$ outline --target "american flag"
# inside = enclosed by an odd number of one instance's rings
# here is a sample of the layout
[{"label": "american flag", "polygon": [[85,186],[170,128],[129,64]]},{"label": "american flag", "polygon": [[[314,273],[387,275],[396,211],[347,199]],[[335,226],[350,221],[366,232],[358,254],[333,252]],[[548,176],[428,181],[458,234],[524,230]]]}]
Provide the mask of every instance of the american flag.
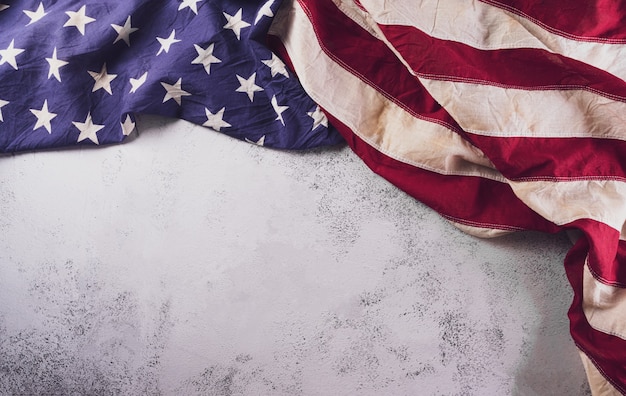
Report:
[{"label": "american flag", "polygon": [[569,314],[572,338],[578,347],[594,394],[626,394],[626,237],[622,231],[626,222],[626,60],[626,4],[622,2],[548,1],[409,0],[300,0],[284,3],[271,29],[276,50],[292,65],[306,91],[323,108],[354,150],[373,170],[433,208],[463,230],[486,238],[517,230],[536,230],[553,233],[563,230],[579,230],[581,235],[565,260],[565,268],[575,295]]},{"label": "american flag", "polygon": [[118,143],[135,128],[135,114],[150,113],[182,118],[251,142],[285,148],[302,148],[335,143],[341,139],[328,124],[329,120],[368,166],[414,197],[427,204],[464,231],[486,238],[524,229],[553,233],[576,229],[580,235],[564,262],[575,295],[569,314],[572,337],[580,352],[594,394],[626,394],[626,237],[622,235],[626,219],[626,81],[626,5],[616,0],[597,2],[572,1],[482,0],[415,1],[339,0],[231,1],[192,0],[105,2],[101,1],[17,1],[0,6],[0,146],[4,152],[80,144]]},{"label": "american flag", "polygon": [[341,138],[333,129],[329,130],[326,117],[309,97],[283,63],[265,44],[267,31],[279,2],[176,0],[161,1],[131,0],[118,1],[20,0],[0,4],[0,151],[9,152],[84,144],[95,145],[119,142],[135,130],[135,114],[155,114],[185,119],[247,141],[273,147],[297,149],[340,142]]}]

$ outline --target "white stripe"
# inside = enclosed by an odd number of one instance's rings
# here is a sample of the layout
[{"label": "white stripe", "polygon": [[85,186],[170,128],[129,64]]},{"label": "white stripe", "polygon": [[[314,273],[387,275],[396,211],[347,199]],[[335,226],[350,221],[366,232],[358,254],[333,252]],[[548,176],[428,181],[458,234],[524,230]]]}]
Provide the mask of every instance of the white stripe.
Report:
[{"label": "white stripe", "polygon": [[577,180],[575,181],[526,181],[522,182],[508,181],[517,197],[533,210],[542,216],[558,225],[564,225],[579,219],[591,219],[605,224],[618,231],[622,230],[626,220],[626,182],[611,180]]},{"label": "white stripe", "polygon": [[434,0],[399,0],[392,2],[376,0],[361,0],[363,4],[378,23],[388,25],[397,25],[412,26],[435,38],[459,42],[481,49],[535,48],[548,50],[586,63],[607,71],[626,80],[626,63],[622,61],[626,55],[626,45],[591,42],[583,42],[567,38],[550,32],[531,21],[518,15],[476,0],[448,0],[444,1]]},{"label": "white stripe", "polygon": [[601,374],[589,357],[579,350],[580,355],[587,377],[591,390],[593,396],[621,396],[622,394]]},{"label": "white stripe", "polygon": [[541,41],[521,25],[517,16],[495,7],[478,1],[456,0],[447,0],[443,2],[436,0],[430,0],[382,2],[378,0],[362,0],[361,3],[378,23],[385,25],[391,25],[412,26],[435,38],[460,42],[482,49],[525,48],[533,48],[548,49]]},{"label": "white stripe", "polygon": [[[394,159],[427,170],[446,175],[456,175],[477,176],[505,182],[504,179],[485,155],[454,132],[438,123],[417,118],[373,88],[343,68],[324,53],[316,39],[312,25],[300,6],[297,2],[290,7],[285,4],[279,11],[270,33],[280,37],[289,54],[299,78],[303,86],[312,99],[351,129],[355,134],[377,150]],[[345,93],[349,93],[349,100]]]},{"label": "white stripe", "polygon": [[446,218],[451,224],[460,230],[466,233],[475,237],[487,239],[498,238],[512,233],[516,231],[510,230],[505,230],[494,228],[487,228],[483,226],[478,226],[470,225],[451,220]]},{"label": "white stripe", "polygon": [[622,339],[626,340],[626,289],[618,288],[603,284],[595,278],[590,271],[587,262],[584,267],[583,280],[583,310],[589,324],[595,329],[605,333],[614,335]]},{"label": "white stripe", "polygon": [[626,103],[612,100],[603,96],[583,90],[530,90],[507,88],[471,83],[434,80],[419,78],[432,96],[446,109],[465,131],[486,136],[519,137],[581,137],[610,138],[626,140]]}]

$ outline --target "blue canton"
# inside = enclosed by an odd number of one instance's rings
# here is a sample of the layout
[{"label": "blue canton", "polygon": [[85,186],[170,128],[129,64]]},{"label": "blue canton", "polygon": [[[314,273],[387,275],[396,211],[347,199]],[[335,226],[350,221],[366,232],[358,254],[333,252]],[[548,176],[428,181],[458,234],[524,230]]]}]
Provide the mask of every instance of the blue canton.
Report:
[{"label": "blue canton", "polygon": [[102,1],[49,0],[44,1],[14,1],[0,5],[0,152],[10,152],[84,144],[97,145],[118,143],[135,130],[135,114],[153,114],[184,119],[246,141],[278,148],[302,149],[341,142],[341,137],[328,123],[320,109],[306,94],[295,77],[266,45],[267,33],[280,0],[256,1],[175,0],[151,1],[144,0]]}]

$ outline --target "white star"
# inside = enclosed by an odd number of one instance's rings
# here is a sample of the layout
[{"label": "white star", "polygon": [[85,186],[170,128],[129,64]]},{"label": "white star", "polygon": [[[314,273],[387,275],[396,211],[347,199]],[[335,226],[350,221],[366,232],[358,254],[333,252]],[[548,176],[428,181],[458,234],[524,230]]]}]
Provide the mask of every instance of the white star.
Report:
[{"label": "white star", "polygon": [[199,46],[195,44],[194,45],[198,55],[192,62],[192,64],[202,64],[204,67],[208,75],[210,75],[211,64],[215,63],[219,63],[222,61],[214,56],[213,55],[214,43],[211,43],[206,50]]},{"label": "white star", "polygon": [[16,56],[24,52],[24,49],[14,48],[14,38],[8,47],[4,50],[0,50],[0,65],[5,63],[9,63],[15,70],[19,70],[16,62]]},{"label": "white star", "polygon": [[102,125],[94,124],[92,120],[90,112],[89,112],[84,123],[82,122],[71,122],[75,127],[80,130],[80,134],[78,138],[77,142],[80,142],[84,140],[89,139],[96,144],[99,144],[97,133],[100,130],[105,127]]},{"label": "white star", "polygon": [[174,99],[179,106],[181,105],[181,100],[182,96],[188,96],[192,95],[189,92],[185,91],[181,88],[182,78],[179,78],[177,82],[173,85],[168,84],[161,81],[161,85],[165,88],[167,92],[164,97],[163,102],[164,103],[170,99]]},{"label": "white star", "polygon": [[321,110],[319,106],[317,106],[314,112],[307,112],[308,115],[312,118],[313,118],[313,125],[311,130],[313,131],[314,130],[321,125],[328,127],[328,120],[326,116]]},{"label": "white star", "polygon": [[122,128],[123,135],[125,136],[129,136],[135,129],[136,124],[132,121],[131,116],[127,114],[124,122],[120,124]]},{"label": "white star", "polygon": [[256,141],[257,142],[251,140],[247,138],[244,140],[249,143],[254,144],[261,146],[264,146],[264,142],[265,142],[266,135],[264,135]]},{"label": "white star", "polygon": [[256,72],[247,79],[245,79],[236,74],[236,76],[240,83],[240,87],[236,89],[236,92],[248,93],[247,94],[251,102],[253,101],[254,93],[258,91],[263,91],[263,89],[255,84]]},{"label": "white star", "polygon": [[117,76],[117,74],[108,74],[106,67],[106,63],[104,63],[100,72],[96,72],[88,71],[89,74],[94,78],[95,82],[91,92],[95,92],[100,89],[103,89],[112,96],[112,92],[110,84]]},{"label": "white star", "polygon": [[189,7],[197,16],[198,12],[197,7],[197,3],[201,1],[202,0],[183,0],[179,6],[178,10],[180,11],[181,10],[187,7]]},{"label": "white star", "polygon": [[221,128],[226,127],[230,127],[231,125],[223,120],[223,116],[224,114],[225,108],[220,109],[215,115],[207,108],[205,108],[205,112],[207,120],[203,125],[207,127],[211,128],[219,132],[220,132]]},{"label": "white star", "polygon": [[182,41],[175,38],[175,30],[173,30],[168,38],[163,38],[157,37],[157,39],[161,45],[161,46],[158,52],[157,51],[157,56],[163,52],[163,51],[167,53],[168,53],[172,44],[180,41]]},{"label": "white star", "polygon": [[47,13],[45,11],[42,3],[40,2],[38,7],[36,11],[24,10],[22,11],[30,18],[30,22],[25,26],[27,26],[38,21],[44,17]]},{"label": "white star", "polygon": [[126,43],[129,48],[130,46],[130,34],[140,29],[134,28],[131,26],[131,16],[128,16],[125,22],[124,26],[114,25],[116,24],[111,24],[111,27],[114,28],[118,35],[113,44],[121,40],[122,40]]},{"label": "white star", "polygon": [[9,104],[9,102],[4,100],[1,100],[0,98],[0,122],[3,122],[3,115],[1,110],[5,105]]},{"label": "white star", "polygon": [[67,11],[66,13],[69,17],[68,21],[62,27],[68,27],[75,26],[83,36],[85,33],[85,26],[89,23],[96,21],[96,19],[90,17],[85,14],[86,10],[86,6],[84,4],[77,12],[71,11]]},{"label": "white star", "polygon": [[264,16],[270,17],[270,18],[274,16],[274,12],[270,9],[274,2],[274,0],[268,0],[259,10],[256,17],[254,24],[256,25],[263,17]]},{"label": "white star", "polygon": [[10,7],[9,5],[4,4],[0,4],[0,11],[2,11]]},{"label": "white star", "polygon": [[38,119],[33,129],[33,131],[43,126],[47,130],[50,135],[51,133],[51,126],[50,121],[55,118],[58,114],[49,112],[48,107],[47,100],[44,100],[44,103],[41,109],[42,110],[30,109],[31,113]]},{"label": "white star", "polygon": [[224,29],[231,29],[235,34],[238,40],[240,40],[241,29],[245,28],[250,26],[250,24],[242,20],[242,9],[239,9],[234,16],[224,13],[223,14],[227,20],[227,24],[224,27]]},{"label": "white star", "polygon": [[276,120],[280,120],[283,125],[285,125],[285,123],[281,114],[289,108],[289,106],[282,106],[278,105],[277,100],[275,95],[274,95],[271,100],[272,108],[273,106],[275,113],[276,111],[277,116]]},{"label": "white star", "polygon": [[131,89],[129,93],[135,93],[137,90],[139,88],[146,82],[148,74],[148,72],[146,72],[141,76],[138,78],[140,79],[130,78]]},{"label": "white star", "polygon": [[60,71],[60,67],[67,65],[68,63],[67,61],[59,60],[57,57],[57,51],[56,47],[55,47],[51,58],[46,58],[46,60],[50,66],[48,76],[49,80],[53,75],[61,83]]},{"label": "white star", "polygon": [[285,65],[273,52],[271,59],[267,60],[263,60],[262,63],[271,68],[271,76],[274,77],[278,74],[281,74],[288,78],[289,78],[289,75]]}]

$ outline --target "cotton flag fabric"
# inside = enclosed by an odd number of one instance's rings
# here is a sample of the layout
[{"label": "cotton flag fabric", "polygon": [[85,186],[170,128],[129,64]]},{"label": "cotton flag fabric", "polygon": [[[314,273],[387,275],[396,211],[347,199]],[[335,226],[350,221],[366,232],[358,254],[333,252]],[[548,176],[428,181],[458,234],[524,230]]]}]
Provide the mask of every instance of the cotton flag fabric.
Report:
[{"label": "cotton flag fabric", "polygon": [[460,228],[475,235],[488,237],[519,230],[559,231],[576,229],[581,235],[565,260],[565,268],[575,296],[569,314],[572,338],[579,348],[594,394],[625,394],[626,388],[626,246],[623,231],[626,219],[626,82],[626,5],[620,1],[588,2],[531,1],[421,0],[301,0],[285,2],[272,27],[275,48],[293,67],[305,89],[321,106],[358,155],[374,170],[416,198],[428,204]]},{"label": "cotton flag fabric", "polygon": [[369,167],[467,232],[484,238],[527,229],[546,232],[577,231],[579,236],[565,260],[565,269],[575,295],[569,313],[573,342],[578,346],[594,395],[626,394],[626,243],[623,231],[626,220],[626,53],[626,5],[616,0],[597,2],[522,1],[434,0],[349,0],[221,1],[195,0],[145,1],[19,1],[0,4],[0,150],[11,151],[119,142],[135,128],[135,114],[147,113],[182,118],[249,142],[284,148],[305,148],[338,143],[343,137]]},{"label": "cotton flag fabric", "polygon": [[128,0],[93,1],[88,0],[8,1],[4,4],[0,1],[0,152],[10,152],[78,145],[100,145],[120,142],[135,129],[136,114],[154,114],[185,119],[240,139],[273,147],[299,149],[338,143],[342,138],[333,130],[329,130],[327,120],[278,58],[265,45],[266,33],[280,2],[173,0],[162,1]]}]

